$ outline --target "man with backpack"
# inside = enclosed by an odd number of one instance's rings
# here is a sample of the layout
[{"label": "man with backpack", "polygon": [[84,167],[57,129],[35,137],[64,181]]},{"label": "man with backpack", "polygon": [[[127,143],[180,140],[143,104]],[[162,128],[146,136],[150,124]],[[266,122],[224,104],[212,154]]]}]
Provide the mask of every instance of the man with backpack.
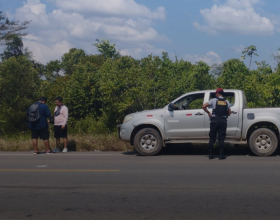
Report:
[{"label": "man with backpack", "polygon": [[34,153],[32,154],[39,154],[38,145],[38,138],[39,138],[43,140],[46,147],[46,154],[49,154],[53,152],[50,148],[49,137],[49,127],[47,118],[51,117],[51,115],[50,111],[48,107],[45,103],[47,102],[47,98],[45,97],[40,97],[38,102],[35,103],[31,105],[28,111],[27,115],[29,120],[28,125],[31,130],[32,134],[32,141],[34,149]]}]

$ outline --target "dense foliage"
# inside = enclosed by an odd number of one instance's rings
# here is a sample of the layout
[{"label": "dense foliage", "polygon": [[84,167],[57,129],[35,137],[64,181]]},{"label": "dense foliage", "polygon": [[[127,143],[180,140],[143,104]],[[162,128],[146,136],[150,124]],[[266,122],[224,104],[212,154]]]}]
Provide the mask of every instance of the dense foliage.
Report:
[{"label": "dense foliage", "polygon": [[[72,48],[68,53],[64,54],[60,60],[54,60],[44,65],[33,60],[31,52],[24,48],[21,39],[22,34],[17,34],[17,31],[24,30],[28,23],[10,22],[0,11],[0,21],[5,21],[2,32],[0,26],[0,41],[4,41],[5,49],[1,55],[2,61],[0,65],[0,133],[8,135],[28,131],[26,113],[29,106],[41,96],[46,96],[49,100],[48,105],[52,111],[54,107],[54,100],[56,96],[62,96],[70,111],[69,127],[71,133],[109,133],[115,130],[115,126],[123,120],[124,116],[130,113],[150,109],[161,108],[179,96],[187,92],[222,87],[228,89],[240,89],[244,91],[247,97],[249,107],[275,107],[280,105],[280,64],[274,69],[265,62],[258,63],[258,69],[250,70],[241,60],[237,59],[228,60],[223,63],[210,66],[202,61],[194,64],[184,60],[170,59],[167,53],[163,52],[161,57],[150,55],[139,60],[126,56],[121,56],[113,44],[108,41],[102,40],[94,44],[100,53],[99,55],[88,55],[81,49]],[[250,45],[243,53],[243,58],[249,55],[251,64],[252,55],[256,52],[256,47]],[[272,56],[279,61],[280,54]]]},{"label": "dense foliage", "polygon": [[69,123],[71,132],[92,133],[111,133],[117,124],[122,122],[123,117],[127,114],[148,109],[161,108],[180,95],[191,91],[209,89],[214,89],[219,86],[229,89],[241,89],[246,93],[250,107],[274,107],[280,105],[280,68],[273,69],[264,62],[255,70],[249,70],[240,59],[231,59],[218,66],[211,67],[202,61],[194,64],[184,60],[171,60],[166,52],[160,57],[150,55],[140,60],[127,56],[111,57],[101,55],[88,55],[82,50],[73,48],[68,53],[63,55],[61,61],[51,61],[46,65],[38,64],[27,56],[17,52],[17,55],[2,60],[0,67],[0,128],[2,134],[18,133],[27,130],[26,117],[27,108],[41,95],[48,96],[50,109],[54,108],[53,100],[57,96],[63,96],[65,104],[70,108],[70,119]]}]

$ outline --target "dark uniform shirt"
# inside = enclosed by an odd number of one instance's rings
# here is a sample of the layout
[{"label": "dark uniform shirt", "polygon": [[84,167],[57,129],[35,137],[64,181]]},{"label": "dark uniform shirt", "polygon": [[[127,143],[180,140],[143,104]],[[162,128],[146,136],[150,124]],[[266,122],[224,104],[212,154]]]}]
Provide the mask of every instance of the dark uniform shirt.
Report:
[{"label": "dark uniform shirt", "polygon": [[[216,104],[218,100],[217,98],[214,98],[210,100],[209,99],[208,104],[211,106],[208,106],[213,108],[211,109],[216,109]],[[231,109],[231,105],[230,104],[226,99],[228,110]],[[216,117],[215,114],[212,114],[212,117]],[[229,116],[225,115],[227,116],[222,116],[226,118]],[[219,97],[222,98],[224,97]]]}]

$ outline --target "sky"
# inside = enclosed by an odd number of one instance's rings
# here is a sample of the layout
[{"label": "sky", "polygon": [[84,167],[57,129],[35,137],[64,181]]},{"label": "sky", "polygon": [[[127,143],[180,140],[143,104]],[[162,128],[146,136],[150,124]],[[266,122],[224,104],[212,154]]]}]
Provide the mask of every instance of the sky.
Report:
[{"label": "sky", "polygon": [[[97,39],[107,39],[114,43],[122,55],[129,55],[137,59],[153,54],[161,56],[163,51],[167,52],[172,60],[176,57],[195,63],[202,60],[210,65],[223,62],[229,59],[240,58],[245,47],[255,44],[259,56],[254,57],[253,61],[265,61],[274,67],[276,66],[276,61],[272,59],[271,55],[279,52],[280,44],[279,40],[280,34],[280,0],[274,0],[140,0],[0,0],[0,10],[4,11],[10,19],[23,21],[28,20],[32,21],[28,29],[28,34],[23,41],[25,46],[32,51],[35,59],[45,64],[51,60],[58,59],[71,48],[83,49],[87,54],[98,54],[94,45]],[[249,59],[244,61],[248,66]]]}]

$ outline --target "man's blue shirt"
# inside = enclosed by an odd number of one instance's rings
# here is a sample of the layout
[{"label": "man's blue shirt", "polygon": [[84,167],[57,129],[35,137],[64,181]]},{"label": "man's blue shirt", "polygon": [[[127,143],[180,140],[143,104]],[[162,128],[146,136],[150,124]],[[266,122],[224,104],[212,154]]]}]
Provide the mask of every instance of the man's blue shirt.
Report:
[{"label": "man's blue shirt", "polygon": [[[49,109],[47,105],[43,104],[40,102],[36,102],[36,104],[39,104],[39,109],[40,119],[36,122],[29,122],[28,125],[30,129],[39,130],[43,129],[48,128],[48,123],[47,118],[51,117],[51,114]],[[29,111],[28,109],[27,116],[29,115]]]}]

